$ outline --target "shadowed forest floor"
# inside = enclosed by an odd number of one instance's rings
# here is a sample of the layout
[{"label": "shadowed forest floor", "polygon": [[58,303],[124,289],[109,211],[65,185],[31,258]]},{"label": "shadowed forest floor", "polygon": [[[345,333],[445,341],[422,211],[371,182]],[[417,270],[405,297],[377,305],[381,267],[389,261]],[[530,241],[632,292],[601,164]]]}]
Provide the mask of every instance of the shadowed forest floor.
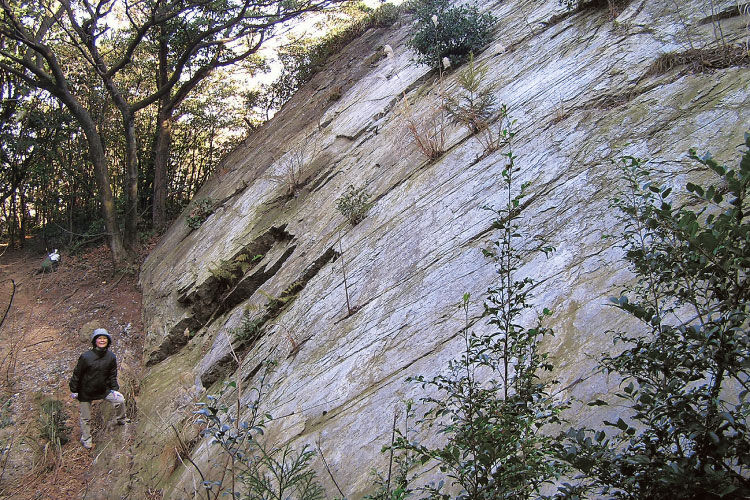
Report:
[{"label": "shadowed forest floor", "polygon": [[[89,335],[93,327],[105,327],[113,336],[113,349],[118,358],[120,387],[128,400],[128,415],[135,421],[137,414],[138,381],[142,367],[143,330],[141,316],[141,295],[137,285],[139,260],[128,272],[114,274],[107,246],[87,249],[74,256],[62,253],[61,264],[54,273],[37,274],[46,253],[31,241],[25,250],[9,250],[0,257],[0,319],[8,312],[0,328],[0,497],[21,500],[40,499],[107,498],[105,491],[96,491],[104,474],[128,473],[127,471],[107,470],[106,463],[118,462],[106,454],[129,453],[133,433],[132,426],[116,427],[104,421],[109,409],[95,405],[92,419],[95,447],[91,452],[81,448],[77,401],[71,399],[68,382],[78,356],[90,346]],[[69,439],[58,451],[43,437],[41,402],[50,398],[61,401]],[[116,431],[119,439],[110,439]]]}]

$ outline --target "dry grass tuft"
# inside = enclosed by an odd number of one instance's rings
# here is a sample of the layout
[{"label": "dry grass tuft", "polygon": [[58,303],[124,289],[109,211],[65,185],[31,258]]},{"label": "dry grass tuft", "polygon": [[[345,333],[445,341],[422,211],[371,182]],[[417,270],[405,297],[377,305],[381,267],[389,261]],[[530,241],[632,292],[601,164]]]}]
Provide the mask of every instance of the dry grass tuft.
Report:
[{"label": "dry grass tuft", "polygon": [[400,115],[405,128],[422,155],[431,160],[435,160],[442,156],[445,151],[445,136],[446,120],[444,106],[440,105],[433,109],[428,110],[426,114],[422,116],[417,116],[410,105],[408,98],[404,96],[400,110]]},{"label": "dry grass tuft", "polygon": [[126,363],[122,363],[119,368],[119,374],[118,379],[120,387],[120,391],[126,399],[126,415],[133,420],[137,417],[137,402],[140,391],[140,377],[138,367]]},{"label": "dry grass tuft", "polygon": [[690,49],[683,52],[672,52],[663,54],[656,59],[646,72],[647,76],[664,74],[676,68],[683,67],[685,72],[703,73],[726,68],[750,65],[750,53],[743,45],[727,45],[718,48]]}]

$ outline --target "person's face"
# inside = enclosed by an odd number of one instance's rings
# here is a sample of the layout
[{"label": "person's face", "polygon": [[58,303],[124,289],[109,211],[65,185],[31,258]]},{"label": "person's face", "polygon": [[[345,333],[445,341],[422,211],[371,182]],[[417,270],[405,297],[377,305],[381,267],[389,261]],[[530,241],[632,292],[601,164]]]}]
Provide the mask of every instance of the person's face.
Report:
[{"label": "person's face", "polygon": [[95,338],[95,342],[96,346],[103,349],[103,348],[107,347],[109,341],[108,340],[106,336],[100,335]]}]

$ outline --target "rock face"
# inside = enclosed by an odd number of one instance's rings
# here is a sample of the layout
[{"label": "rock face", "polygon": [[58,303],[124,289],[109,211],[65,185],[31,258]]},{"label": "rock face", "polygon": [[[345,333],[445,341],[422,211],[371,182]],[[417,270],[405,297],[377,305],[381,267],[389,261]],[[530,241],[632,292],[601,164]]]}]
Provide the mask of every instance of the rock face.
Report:
[{"label": "rock face", "polygon": [[[459,68],[441,77],[415,62],[405,43],[414,27],[408,17],[388,29],[372,30],[353,42],[226,161],[195,199],[210,199],[215,210],[197,230],[190,230],[181,216],[142,267],[148,371],[142,384],[134,474],[116,486],[133,494],[162,489],[165,498],[192,498],[201,479],[186,453],[209,480],[218,478],[222,463],[216,446],[197,436],[193,404],[208,394],[219,394],[224,381],[240,381],[242,402],[250,401],[264,359],[278,362],[269,376],[262,408],[276,417],[265,436],[269,443],[290,443],[297,451],[318,441],[329,468],[347,498],[357,498],[372,490],[371,467],[385,467],[381,447],[389,442],[393,416],[405,398],[420,399],[422,388],[405,380],[409,375],[435,375],[461,353],[459,334],[464,323],[456,304],[468,292],[474,329],[485,329],[482,300],[495,277],[495,265],[481,253],[496,237],[486,205],[498,205],[506,194],[501,176],[508,148],[483,156],[483,144],[463,127],[445,122],[445,154],[431,161],[420,152],[405,127],[406,116],[424,122],[441,104],[441,92],[455,92]],[[633,1],[614,18],[605,5],[568,13],[554,0],[483,1],[498,19],[493,43],[475,59],[486,67],[498,101],[507,105],[516,135],[512,143],[521,181],[531,181],[524,218],[527,233],[557,248],[549,258],[533,257],[520,271],[539,282],[534,302],[555,311],[550,324],[557,334],[544,346],[552,355],[563,396],[585,401],[608,394],[618,381],[592,376],[592,356],[611,348],[611,331],[629,320],[605,304],[631,277],[615,244],[601,236],[618,232],[609,204],[620,174],[612,160],[627,154],[651,159],[659,176],[678,187],[698,172],[684,154],[692,146],[732,165],[737,161],[736,146],[750,125],[750,71],[733,65],[700,71],[682,64],[667,64],[663,54],[748,40],[748,15],[739,11],[734,0],[666,2]],[[350,185],[366,187],[374,203],[366,218],[354,227],[336,210],[336,200]],[[319,459],[314,465],[330,495],[339,494]],[[574,416],[583,423],[603,417],[582,412]],[[394,57],[381,56],[385,43],[393,47]]]}]

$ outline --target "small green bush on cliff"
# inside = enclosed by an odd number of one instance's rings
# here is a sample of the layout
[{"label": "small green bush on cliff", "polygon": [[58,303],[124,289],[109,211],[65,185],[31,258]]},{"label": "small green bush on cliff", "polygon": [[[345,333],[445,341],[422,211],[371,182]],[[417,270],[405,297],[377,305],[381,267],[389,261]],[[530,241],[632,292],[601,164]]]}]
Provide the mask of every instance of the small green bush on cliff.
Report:
[{"label": "small green bush on cliff", "polygon": [[202,199],[195,201],[189,213],[186,218],[186,225],[193,230],[198,229],[207,218],[213,213],[214,209],[213,201],[209,198],[202,198]]},{"label": "small green bush on cliff", "polygon": [[489,13],[480,13],[476,6],[466,6],[450,7],[450,0],[419,0],[414,6],[415,15],[417,19],[416,31],[409,42],[409,46],[418,53],[418,61],[434,68],[439,67],[442,63],[444,58],[448,58],[452,66],[457,66],[472,53],[477,53],[487,45],[492,40],[492,28],[497,20]]},{"label": "small green bush on cliff", "polygon": [[[448,362],[447,370],[431,378],[418,376],[411,379],[430,391],[421,400],[427,409],[416,423],[443,436],[444,444],[434,447],[426,445],[400,432],[392,448],[426,465],[433,464],[441,471],[441,480],[419,489],[435,500],[451,498],[447,492],[452,489],[460,489],[459,498],[527,499],[538,496],[541,487],[561,474],[564,466],[557,458],[557,439],[549,435],[548,426],[560,423],[559,413],[566,407],[554,401],[550,394],[551,381],[542,379],[543,372],[552,370],[547,354],[541,350],[540,341],[553,332],[542,324],[550,312],[545,308],[532,326],[526,326],[523,318],[532,305],[533,279],[517,275],[527,253],[520,250],[519,240],[525,239],[521,223],[523,208],[521,201],[527,194],[528,184],[515,182],[518,171],[513,152],[509,149],[501,174],[506,186],[507,197],[500,208],[492,209],[496,216],[493,227],[499,231],[499,238],[485,254],[493,259],[497,266],[497,283],[489,288],[483,314],[489,326],[487,331],[477,332],[472,329],[469,313],[469,295],[465,294],[461,303],[465,325],[459,335],[464,344],[461,356]],[[381,497],[392,498],[394,493],[411,491],[402,482],[396,491],[380,493]],[[514,132],[505,129],[509,145]],[[546,253],[551,248],[539,248]]]},{"label": "small green bush on cliff", "polygon": [[[489,69],[485,64],[476,64],[471,53],[467,67],[459,73],[457,77],[458,88],[446,96],[444,106],[449,118],[455,123],[463,125],[471,134],[476,136],[484,150],[484,154],[488,154],[498,150],[509,140],[504,123],[507,118],[507,107],[503,105],[498,108],[495,96],[496,85],[486,80]],[[497,120],[499,125],[492,127],[493,120]]]},{"label": "small green bush on cliff", "polygon": [[[200,403],[196,413],[203,428],[201,435],[210,438],[212,446],[221,451],[213,462],[222,466],[224,471],[220,478],[215,480],[207,479],[199,468],[207,498],[214,499],[222,494],[237,498],[280,500],[322,500],[325,496],[324,491],[317,480],[316,472],[311,468],[311,461],[315,454],[305,446],[297,453],[287,445],[280,447],[271,446],[263,441],[264,428],[274,417],[261,411],[261,405],[268,389],[268,379],[277,364],[272,361],[265,361],[261,369],[257,383],[248,389],[249,398],[245,404],[241,404],[242,387],[234,382],[227,383],[219,396],[207,396],[207,403]],[[233,395],[237,399],[228,405],[222,402]],[[237,415],[241,410],[245,420]]]},{"label": "small green bush on cliff", "polygon": [[624,252],[638,280],[613,301],[613,305],[640,322],[640,328],[610,332],[621,353],[602,356],[601,371],[622,377],[621,389],[616,395],[628,408],[616,422],[604,422],[605,430],[571,430],[566,448],[568,460],[581,471],[580,483],[562,488],[567,498],[587,492],[628,499],[734,499],[750,497],[750,434],[747,426],[750,404],[747,400],[750,376],[750,281],[747,271],[750,266],[750,197],[750,134],[745,134],[745,151],[736,170],[719,164],[708,155],[700,157],[692,150],[689,156],[716,180],[706,185],[688,183],[686,188],[689,205],[675,206],[670,189],[650,180],[647,167],[640,159],[628,157],[622,161],[626,186],[614,203],[624,219]]},{"label": "small green bush on cliff", "polygon": [[352,225],[356,225],[364,219],[372,204],[369,201],[370,195],[367,191],[365,186],[361,186],[356,189],[353,185],[349,185],[344,193],[336,201],[336,208]]}]

